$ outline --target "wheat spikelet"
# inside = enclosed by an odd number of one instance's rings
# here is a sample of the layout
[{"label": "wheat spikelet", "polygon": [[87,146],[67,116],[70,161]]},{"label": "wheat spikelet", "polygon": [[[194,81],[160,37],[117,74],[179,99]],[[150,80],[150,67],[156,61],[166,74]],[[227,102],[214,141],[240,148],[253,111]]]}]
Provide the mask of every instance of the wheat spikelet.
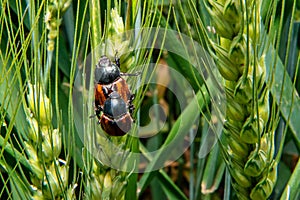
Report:
[{"label": "wheat spikelet", "polygon": [[47,8],[45,16],[45,21],[47,30],[49,31],[47,36],[48,38],[47,47],[48,51],[52,51],[54,50],[55,40],[59,33],[59,27],[61,24],[63,13],[68,9],[71,4],[71,1],[69,0],[60,0],[62,1],[56,0],[52,0],[47,7]]}]

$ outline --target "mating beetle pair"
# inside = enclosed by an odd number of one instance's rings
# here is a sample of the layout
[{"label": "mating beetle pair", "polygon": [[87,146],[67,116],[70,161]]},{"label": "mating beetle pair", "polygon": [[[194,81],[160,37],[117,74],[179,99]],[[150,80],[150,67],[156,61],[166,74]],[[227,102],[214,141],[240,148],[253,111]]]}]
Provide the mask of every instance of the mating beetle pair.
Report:
[{"label": "mating beetle pair", "polygon": [[126,82],[120,75],[138,75],[136,74],[124,74],[120,72],[120,65],[119,58],[115,57],[115,63],[111,62],[111,61],[108,57],[104,55],[100,59],[96,66],[95,73],[95,78],[96,82],[95,87],[95,111],[100,123],[103,130],[108,134],[112,136],[122,136],[126,134],[131,128],[133,122],[132,115],[134,108],[132,103],[134,96],[130,91]]}]

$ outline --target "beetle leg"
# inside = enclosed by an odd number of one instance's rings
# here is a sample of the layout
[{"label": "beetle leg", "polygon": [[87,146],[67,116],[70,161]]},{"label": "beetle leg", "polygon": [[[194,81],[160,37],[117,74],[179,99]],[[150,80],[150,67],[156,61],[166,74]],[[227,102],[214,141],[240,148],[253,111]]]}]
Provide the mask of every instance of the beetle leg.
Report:
[{"label": "beetle leg", "polygon": [[129,112],[131,117],[133,121],[134,124],[135,122],[135,118],[133,117],[133,113],[135,109],[134,105],[130,105],[129,108]]},{"label": "beetle leg", "polygon": [[[99,105],[98,104],[96,111],[96,116],[99,116],[102,111],[103,113],[103,108]],[[99,117],[99,120],[97,122],[98,126],[101,122],[101,117]]]},{"label": "beetle leg", "polygon": [[99,108],[98,109],[99,105],[96,105],[96,101],[94,101],[94,109],[96,113],[90,116],[89,117],[89,118],[93,118],[96,117],[99,111],[98,112]]},{"label": "beetle leg", "polygon": [[109,88],[108,95],[114,91],[113,84],[111,84]]},{"label": "beetle leg", "polygon": [[133,114],[133,112],[135,109],[134,105],[132,103],[130,106],[129,104],[128,110],[129,108],[129,113],[132,114]]},{"label": "beetle leg", "polygon": [[131,94],[128,101],[128,103],[130,106],[135,98],[135,95],[133,94]]},{"label": "beetle leg", "polygon": [[96,111],[97,112],[100,114],[100,112],[104,111],[103,110],[103,108],[99,105],[98,104]]},{"label": "beetle leg", "polygon": [[128,108],[130,113],[132,114],[135,108],[133,104],[132,104],[135,97],[135,95],[133,94],[131,94],[129,99],[128,102],[128,106],[129,104]]},{"label": "beetle leg", "polygon": [[122,73],[121,71],[120,75],[123,76],[138,76],[142,73],[141,72],[131,73]]},{"label": "beetle leg", "polygon": [[128,101],[128,107],[127,107],[132,118],[133,118],[133,113],[135,109],[135,107],[132,103],[134,99],[135,95],[133,94],[132,93]]},{"label": "beetle leg", "polygon": [[109,90],[107,87],[103,86],[102,86],[103,93],[105,97],[108,97],[109,93],[110,88]]}]

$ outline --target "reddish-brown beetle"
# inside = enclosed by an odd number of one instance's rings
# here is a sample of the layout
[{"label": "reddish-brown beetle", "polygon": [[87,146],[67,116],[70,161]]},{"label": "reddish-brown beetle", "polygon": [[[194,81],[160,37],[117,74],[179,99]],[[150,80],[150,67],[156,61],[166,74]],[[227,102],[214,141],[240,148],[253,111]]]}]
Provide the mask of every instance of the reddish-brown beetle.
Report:
[{"label": "reddish-brown beetle", "polygon": [[[140,73],[132,74],[125,74],[120,72],[120,64],[119,59],[115,56],[115,63],[111,62],[111,61],[108,57],[104,55],[100,59],[96,66],[95,73],[95,82],[96,80],[95,89],[95,111],[101,125],[104,131],[110,135],[115,136],[119,136],[123,135],[129,131],[131,127],[133,121],[131,116],[134,110],[134,106],[132,103],[134,96],[131,92],[125,80],[120,75],[135,76]],[[117,114],[110,113],[114,110],[118,111]],[[123,107],[118,110],[117,106]],[[129,115],[127,114],[127,110],[129,111]],[[124,114],[120,117],[119,114]],[[125,110],[124,108],[123,104],[125,104]]]}]

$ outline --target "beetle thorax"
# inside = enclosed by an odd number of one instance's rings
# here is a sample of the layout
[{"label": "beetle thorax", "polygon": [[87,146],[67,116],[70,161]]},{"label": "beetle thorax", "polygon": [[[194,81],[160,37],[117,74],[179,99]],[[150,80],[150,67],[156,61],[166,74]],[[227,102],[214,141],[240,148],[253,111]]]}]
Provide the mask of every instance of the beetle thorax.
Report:
[{"label": "beetle thorax", "polygon": [[95,73],[95,80],[100,84],[109,84],[113,83],[116,79],[120,77],[120,70],[118,66],[112,63],[111,64],[111,65],[104,66],[100,66],[96,68]]}]

